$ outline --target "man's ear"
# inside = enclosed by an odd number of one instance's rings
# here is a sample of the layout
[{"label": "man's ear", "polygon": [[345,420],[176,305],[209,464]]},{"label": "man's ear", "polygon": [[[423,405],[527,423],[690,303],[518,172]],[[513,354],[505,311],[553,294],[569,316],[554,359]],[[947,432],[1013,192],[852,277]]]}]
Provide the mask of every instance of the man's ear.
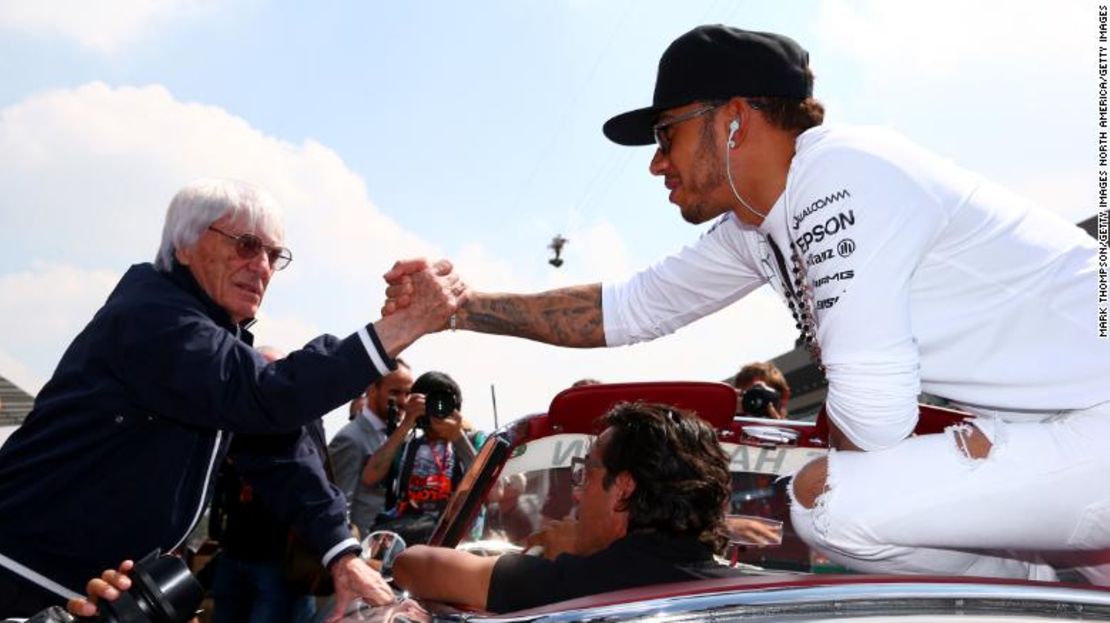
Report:
[{"label": "man's ear", "polygon": [[613,485],[617,490],[618,507],[622,508],[626,508],[627,502],[634,491],[636,487],[636,483],[633,477],[626,470],[617,475]]},{"label": "man's ear", "polygon": [[192,254],[187,249],[175,248],[174,255],[178,262],[184,266],[188,266],[190,263],[190,259]]}]

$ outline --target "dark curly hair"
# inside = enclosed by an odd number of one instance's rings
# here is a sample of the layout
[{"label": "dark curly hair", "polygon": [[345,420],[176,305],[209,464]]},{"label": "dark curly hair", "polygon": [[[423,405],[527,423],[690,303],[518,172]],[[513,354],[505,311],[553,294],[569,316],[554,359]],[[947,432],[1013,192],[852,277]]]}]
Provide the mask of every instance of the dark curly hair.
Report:
[{"label": "dark curly hair", "polygon": [[611,431],[600,458],[607,472],[601,484],[608,490],[620,472],[628,472],[637,484],[621,510],[629,512],[628,532],[650,531],[695,537],[719,554],[727,543],[724,518],[725,506],[732,489],[727,457],[720,446],[714,428],[693,414],[667,405],[635,402],[619,404],[600,419],[600,426]]}]

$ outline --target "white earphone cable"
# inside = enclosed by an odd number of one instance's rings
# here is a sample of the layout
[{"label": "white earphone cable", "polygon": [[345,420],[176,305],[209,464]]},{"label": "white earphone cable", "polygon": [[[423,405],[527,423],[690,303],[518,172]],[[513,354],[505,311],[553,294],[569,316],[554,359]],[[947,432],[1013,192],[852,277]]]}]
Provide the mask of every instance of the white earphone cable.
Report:
[{"label": "white earphone cable", "polygon": [[739,121],[734,121],[730,127],[731,131],[725,149],[725,169],[730,189],[737,201],[747,210],[761,219],[765,219],[767,215],[756,210],[749,205],[741,196],[738,192],[732,179],[730,161],[730,151],[734,144],[732,137],[739,128]]}]

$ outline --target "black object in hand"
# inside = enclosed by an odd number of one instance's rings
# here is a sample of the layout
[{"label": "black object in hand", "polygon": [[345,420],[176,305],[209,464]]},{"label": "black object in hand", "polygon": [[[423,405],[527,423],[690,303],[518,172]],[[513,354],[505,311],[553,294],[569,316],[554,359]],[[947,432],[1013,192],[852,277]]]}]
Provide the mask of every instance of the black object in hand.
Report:
[{"label": "black object in hand", "polygon": [[386,421],[386,434],[391,435],[397,428],[399,424],[399,418],[400,410],[395,399],[393,398],[387,398]]},{"label": "black object in hand", "polygon": [[191,574],[183,560],[174,556],[160,555],[160,550],[155,550],[136,563],[129,575],[132,585],[130,589],[121,593],[119,598],[111,602],[99,601],[97,605],[100,613],[96,618],[74,617],[57,606],[41,611],[29,619],[27,623],[71,623],[75,621],[98,621],[108,623],[185,623],[194,617],[203,597],[203,589],[195,577]]},{"label": "black object in hand", "polygon": [[747,415],[755,417],[772,417],[769,408],[773,404],[776,409],[780,407],[781,401],[781,394],[762,382],[757,382],[748,388],[742,395],[741,404],[742,411]]},{"label": "black object in hand", "polygon": [[459,406],[458,401],[454,393],[447,391],[430,391],[425,396],[425,415],[418,419],[418,425],[426,430],[430,422],[430,418],[440,419],[444,419],[450,416]]}]

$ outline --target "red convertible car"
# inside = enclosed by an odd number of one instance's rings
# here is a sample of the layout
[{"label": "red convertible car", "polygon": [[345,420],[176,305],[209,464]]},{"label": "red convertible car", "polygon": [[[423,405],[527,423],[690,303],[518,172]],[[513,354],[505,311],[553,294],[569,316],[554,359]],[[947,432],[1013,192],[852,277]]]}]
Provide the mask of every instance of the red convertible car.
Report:
[{"label": "red convertible car", "polygon": [[[735,543],[721,562],[743,570],[735,576],[637,588],[576,599],[516,613],[498,614],[464,610],[448,604],[401,599],[396,605],[376,608],[361,606],[347,614],[346,621],[652,621],[891,621],[976,621],[1110,620],[1110,590],[1079,584],[1015,581],[972,577],[860,576],[834,567],[799,540],[790,527],[784,477],[826,450],[827,431],[823,424],[735,417],[736,397],[732,387],[720,383],[668,382],[596,385],[568,389],[554,397],[548,412],[519,419],[492,435],[475,458],[434,533],[430,544],[492,555],[519,550],[523,538],[547,519],[567,517],[574,505],[569,473],[572,458],[586,454],[599,416],[621,401],[663,402],[694,411],[716,427],[734,477],[730,513],[782,523],[782,543],[768,547]],[[934,433],[965,416],[957,411],[923,406],[917,433]]]}]

